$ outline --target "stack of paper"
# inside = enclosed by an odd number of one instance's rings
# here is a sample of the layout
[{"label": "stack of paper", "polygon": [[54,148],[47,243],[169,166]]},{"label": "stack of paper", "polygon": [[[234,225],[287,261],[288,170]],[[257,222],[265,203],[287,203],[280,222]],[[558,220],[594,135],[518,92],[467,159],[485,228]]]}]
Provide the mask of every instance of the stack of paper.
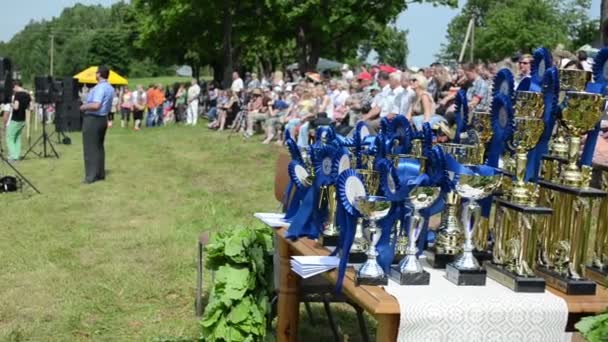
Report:
[{"label": "stack of paper", "polygon": [[338,267],[339,263],[339,258],[334,256],[293,256],[291,261],[291,266],[292,270],[303,278],[308,278]]},{"label": "stack of paper", "polygon": [[287,227],[289,226],[289,222],[287,222],[284,218],[284,214],[282,213],[255,213],[254,216],[269,226],[274,228]]}]

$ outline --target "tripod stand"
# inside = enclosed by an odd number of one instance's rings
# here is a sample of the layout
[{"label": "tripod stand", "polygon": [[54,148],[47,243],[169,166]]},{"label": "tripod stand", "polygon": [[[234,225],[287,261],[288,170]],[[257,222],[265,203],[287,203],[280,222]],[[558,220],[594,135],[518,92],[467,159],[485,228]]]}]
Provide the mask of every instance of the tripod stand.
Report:
[{"label": "tripod stand", "polygon": [[[59,155],[56,150],[50,138],[50,135],[47,133],[46,128],[47,114],[46,109],[43,105],[42,125],[42,129],[43,133],[26,152],[23,157],[24,160],[27,155],[31,152],[42,158],[48,158],[50,157],[59,158]],[[39,144],[42,144],[43,149],[42,153],[38,153],[32,150]],[[52,155],[47,149],[47,144],[50,148]]]},{"label": "tripod stand", "polygon": [[41,194],[41,193],[24,175],[12,164],[6,159],[2,153],[0,153],[0,161],[1,161],[14,171],[18,178],[23,182],[24,182],[32,188],[37,194]]}]

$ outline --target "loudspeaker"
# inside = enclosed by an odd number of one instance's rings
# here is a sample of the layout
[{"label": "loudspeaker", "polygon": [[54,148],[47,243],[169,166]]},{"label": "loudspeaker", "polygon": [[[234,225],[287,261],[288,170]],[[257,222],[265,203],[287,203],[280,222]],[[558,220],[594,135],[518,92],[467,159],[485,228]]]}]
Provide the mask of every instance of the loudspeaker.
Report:
[{"label": "loudspeaker", "polygon": [[80,100],[79,99],[78,81],[77,80],[71,77],[65,77],[62,82],[63,91],[62,98],[62,102],[67,102],[76,100]]},{"label": "loudspeaker", "polygon": [[12,74],[12,64],[10,59],[4,57],[0,57],[0,103],[10,103],[11,101],[13,87]]},{"label": "loudspeaker", "polygon": [[71,99],[72,100],[59,102],[56,105],[56,109],[55,120],[56,130],[60,132],[74,132],[82,130],[82,121],[80,109],[80,101]]},{"label": "loudspeaker", "polygon": [[53,89],[54,87],[52,77],[48,76],[35,76],[35,99],[37,103],[42,104],[49,104],[53,102]]}]

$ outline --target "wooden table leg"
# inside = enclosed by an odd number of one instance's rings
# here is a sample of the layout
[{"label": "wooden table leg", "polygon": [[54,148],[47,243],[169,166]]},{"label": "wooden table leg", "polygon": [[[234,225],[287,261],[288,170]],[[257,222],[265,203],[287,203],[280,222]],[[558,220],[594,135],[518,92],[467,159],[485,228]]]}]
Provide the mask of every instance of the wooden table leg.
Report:
[{"label": "wooden table leg", "polygon": [[277,232],[277,245],[280,261],[280,282],[279,284],[277,336],[278,342],[294,342],[298,340],[299,299],[298,295],[299,291],[299,277],[291,270],[290,263],[291,253],[289,245],[283,236]]},{"label": "wooden table leg", "polygon": [[397,340],[400,318],[399,314],[388,314],[386,315],[377,315],[376,317],[378,325],[377,324],[376,341],[379,342],[393,342]]}]

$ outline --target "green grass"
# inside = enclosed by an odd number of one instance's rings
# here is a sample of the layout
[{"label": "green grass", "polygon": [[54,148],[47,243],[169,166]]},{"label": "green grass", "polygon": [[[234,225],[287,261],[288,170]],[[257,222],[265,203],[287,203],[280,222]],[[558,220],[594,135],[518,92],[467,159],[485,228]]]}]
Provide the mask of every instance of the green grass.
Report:
[{"label": "green grass", "polygon": [[[160,83],[166,86],[170,86],[176,83],[190,83],[191,77],[169,76],[163,76],[161,77],[152,77],[136,78],[132,78],[128,79],[129,83],[129,86],[134,87],[139,84],[141,84],[145,87],[151,84],[156,84]],[[210,77],[201,77],[207,81],[211,79]]]},{"label": "green grass", "polygon": [[[257,141],[244,142],[237,136],[229,139],[228,134],[209,131],[205,128],[172,126],[135,132],[117,127],[111,129],[106,139],[108,180],[88,186],[82,185],[83,167],[80,133],[69,134],[74,142],[71,146],[57,145],[61,159],[42,159],[31,157],[18,163],[18,168],[42,191],[42,195],[34,195],[30,192],[0,195],[0,341],[150,341],[161,336],[195,338],[200,334],[194,306],[196,263],[196,243],[199,233],[206,230],[219,230],[236,225],[258,224],[251,215],[257,211],[274,211],[278,207],[273,195],[274,164],[279,147],[262,145]],[[314,335],[318,341],[331,341],[329,329],[322,319],[316,328],[308,325],[304,314],[300,333],[302,337]],[[358,338],[354,313],[338,308],[338,318],[345,332]],[[11,172],[0,164],[0,174]],[[317,306],[318,319],[325,317]]]}]

